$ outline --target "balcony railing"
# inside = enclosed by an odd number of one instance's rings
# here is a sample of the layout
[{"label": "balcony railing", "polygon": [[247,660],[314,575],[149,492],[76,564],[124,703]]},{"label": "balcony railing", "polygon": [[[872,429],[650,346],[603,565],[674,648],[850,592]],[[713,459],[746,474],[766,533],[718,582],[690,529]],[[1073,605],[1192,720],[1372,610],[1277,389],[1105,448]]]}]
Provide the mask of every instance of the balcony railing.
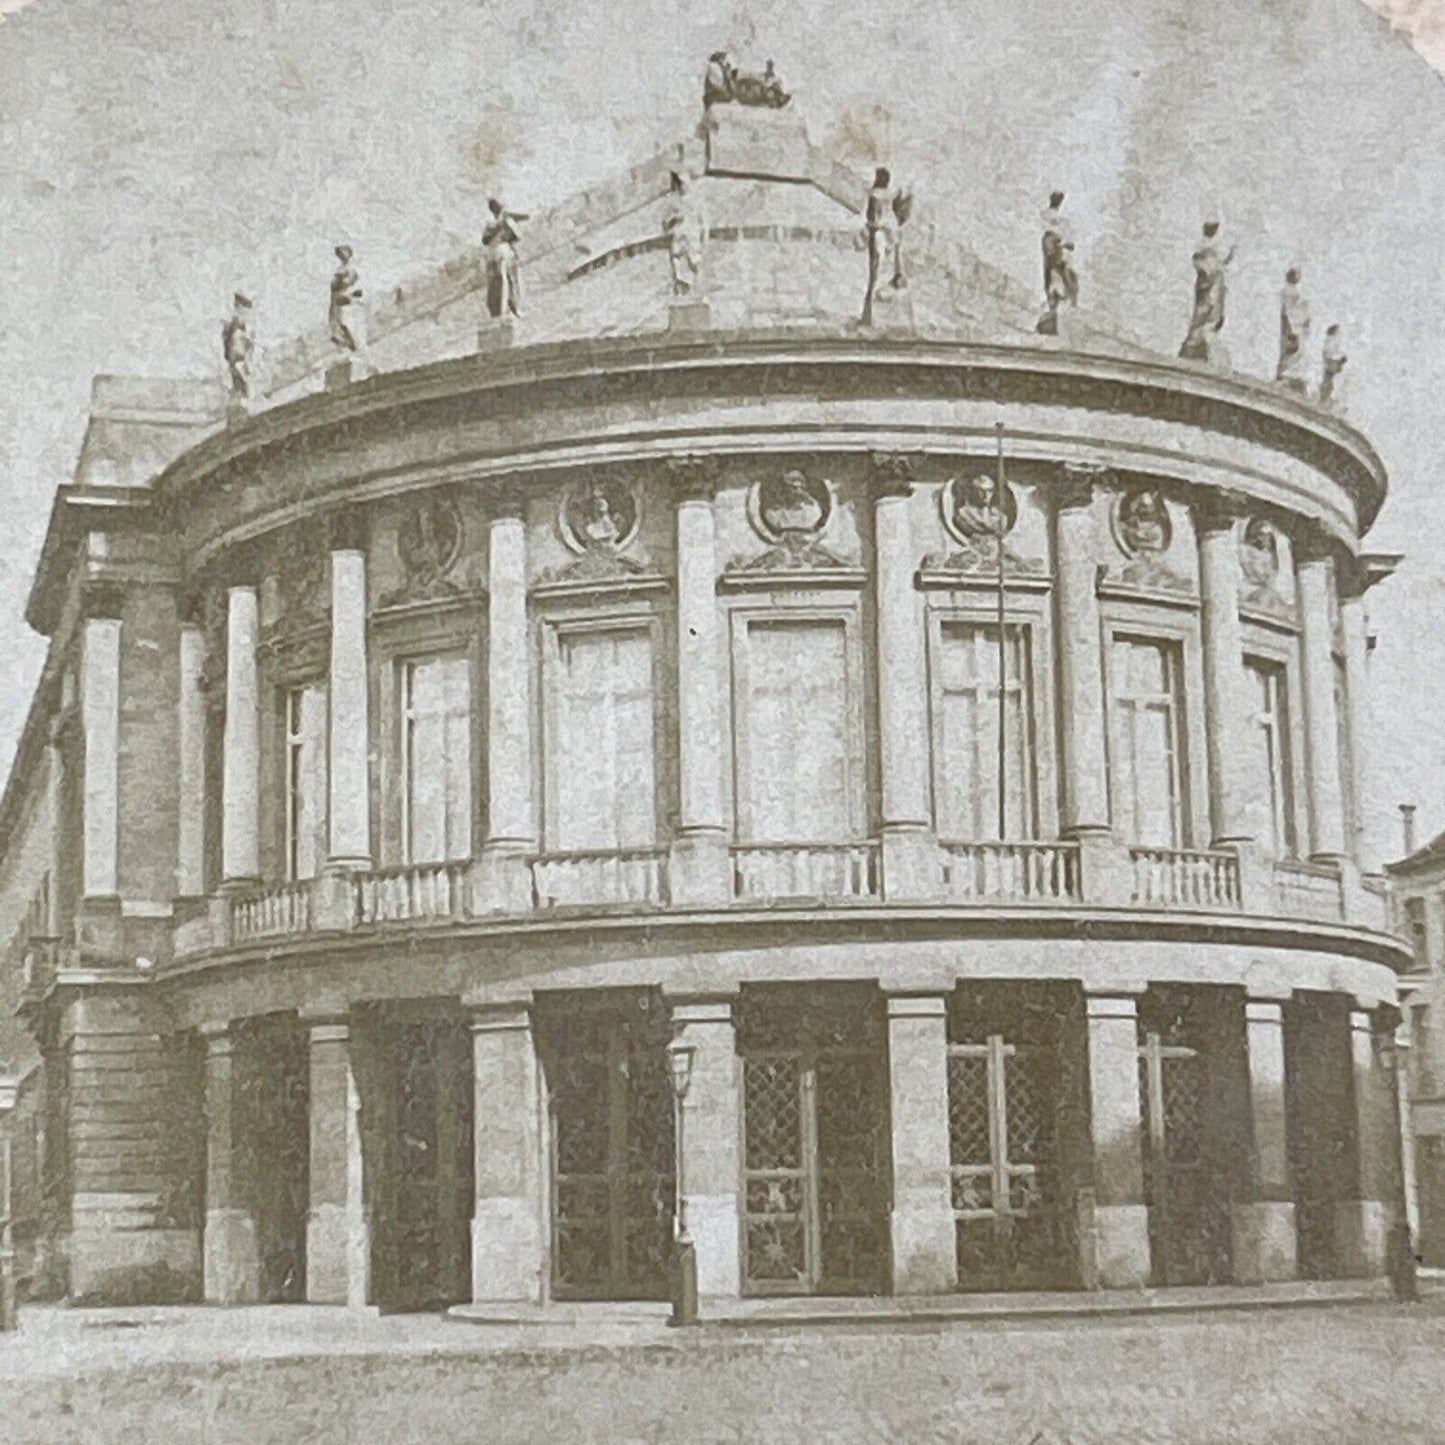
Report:
[{"label": "balcony railing", "polygon": [[1315,921],[1338,921],[1344,918],[1344,909],[1341,873],[1336,868],[1290,860],[1276,861],[1274,869],[1275,899],[1277,911],[1283,916]]},{"label": "balcony railing", "polygon": [[1132,847],[1130,851],[1133,876],[1132,902],[1140,905],[1167,909],[1239,911],[1241,896],[1238,858],[1234,854],[1212,851]]},{"label": "balcony railing", "polygon": [[235,896],[231,903],[231,938],[237,943],[309,932],[312,924],[311,894],[312,884],[308,881],[298,881]]},{"label": "balcony railing", "polygon": [[359,874],[355,880],[355,903],[357,924],[364,926],[393,922],[450,921],[464,919],[469,912],[468,883],[469,863],[452,861],[401,866]]},{"label": "balcony railing", "polygon": [[1079,851],[1076,844],[1057,842],[946,842],[941,844],[944,891],[950,899],[962,901],[994,901],[1049,904],[1080,901]]},{"label": "balcony railing", "polygon": [[735,846],[732,851],[734,897],[739,900],[766,902],[783,899],[838,900],[877,898],[879,891],[879,848],[875,842],[842,845],[804,844],[756,844]]},{"label": "balcony railing", "polygon": [[533,905],[542,910],[562,907],[636,905],[663,907],[669,902],[666,850],[656,849],[635,849],[615,851],[581,851],[541,854],[531,862]]}]

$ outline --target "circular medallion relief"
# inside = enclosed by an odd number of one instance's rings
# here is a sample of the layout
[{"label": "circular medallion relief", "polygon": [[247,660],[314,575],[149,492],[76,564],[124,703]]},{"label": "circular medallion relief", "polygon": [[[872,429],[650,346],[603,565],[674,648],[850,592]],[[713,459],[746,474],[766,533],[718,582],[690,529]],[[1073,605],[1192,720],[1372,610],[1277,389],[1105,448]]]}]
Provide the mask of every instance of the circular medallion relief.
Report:
[{"label": "circular medallion relief", "polygon": [[456,505],[446,497],[421,498],[411,505],[401,518],[397,531],[398,555],[409,576],[416,578],[435,578],[447,572],[456,562],[462,546],[462,520]]},{"label": "circular medallion relief", "polygon": [[1001,489],[997,478],[985,470],[969,478],[955,477],[948,480],[939,491],[939,502],[944,527],[955,540],[966,546],[985,538],[1006,536],[1014,527],[1018,514],[1018,501],[1012,487],[1005,481]]},{"label": "circular medallion relief", "polygon": [[1167,551],[1172,539],[1172,524],[1166,503],[1158,490],[1146,487],[1132,490],[1121,495],[1116,502],[1113,515],[1113,529],[1116,543],[1128,557],[1157,556]]},{"label": "circular medallion relief", "polygon": [[1240,540],[1240,557],[1241,569],[1247,579],[1257,588],[1267,588],[1273,586],[1279,571],[1279,547],[1277,535],[1272,525],[1262,518],[1254,517],[1246,522]]},{"label": "circular medallion relief", "polygon": [[575,552],[582,554],[617,551],[629,544],[636,535],[640,518],[640,508],[634,488],[622,478],[590,478],[569,488],[563,495],[559,515],[559,531],[566,545]]},{"label": "circular medallion relief", "polygon": [[754,484],[748,498],[749,517],[754,528],[763,539],[774,544],[810,540],[819,536],[827,527],[834,506],[831,485],[826,479],[808,477],[803,471],[794,469],[775,477],[768,477]]}]

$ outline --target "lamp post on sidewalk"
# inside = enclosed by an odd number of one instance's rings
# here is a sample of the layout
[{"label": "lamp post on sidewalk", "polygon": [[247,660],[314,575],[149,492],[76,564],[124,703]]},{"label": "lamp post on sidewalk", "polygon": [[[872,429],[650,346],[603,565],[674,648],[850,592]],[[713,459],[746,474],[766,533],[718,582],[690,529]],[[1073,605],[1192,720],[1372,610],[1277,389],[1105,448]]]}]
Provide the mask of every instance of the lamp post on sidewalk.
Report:
[{"label": "lamp post on sidewalk", "polygon": [[692,1325],[698,1323],[698,1296],[696,1251],[688,1232],[683,1171],[685,1154],[683,1149],[684,1101],[690,1085],[695,1047],[675,1039],[668,1047],[669,1075],[674,1103],[674,1226],[671,1313],[669,1324],[675,1326]]},{"label": "lamp post on sidewalk", "polygon": [[1387,1268],[1394,1298],[1404,1301],[1419,1301],[1419,1289],[1405,1193],[1403,1158],[1404,1142],[1400,1090],[1404,1082],[1401,1075],[1398,1045],[1393,1035],[1387,1035],[1382,1042],[1380,1057],[1388,1083],[1394,1147],[1392,1151],[1390,1221],[1387,1238]]}]

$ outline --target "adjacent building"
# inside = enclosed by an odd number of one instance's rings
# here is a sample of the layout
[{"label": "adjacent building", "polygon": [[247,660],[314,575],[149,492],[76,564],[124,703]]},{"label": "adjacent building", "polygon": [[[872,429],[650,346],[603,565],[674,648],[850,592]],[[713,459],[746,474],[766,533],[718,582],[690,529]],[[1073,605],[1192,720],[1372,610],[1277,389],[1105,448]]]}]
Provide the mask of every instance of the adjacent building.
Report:
[{"label": "adjacent building", "polygon": [[[704,1296],[1117,1287],[1381,1274],[1401,1192],[1392,1043],[1407,952],[1360,873],[1366,589],[1390,567],[1365,549],[1387,478],[1365,437],[1295,391],[1146,352],[1070,312],[1042,337],[1033,295],[912,219],[863,328],[865,182],[810,145],[790,110],[716,103],[704,134],[522,226],[500,318],[482,316],[483,257],[469,256],[374,308],[365,355],[310,335],[278,354],[248,415],[207,385],[101,380],[75,478],[59,488],[27,615],[51,645],[0,811],[0,925],[33,1063],[15,1112],[17,1211],[32,1288],[87,1299],[374,1302],[390,1307],[665,1296],[677,1196],[684,1198]],[[705,220],[678,262],[675,171]],[[687,1078],[678,1148],[668,1049]]]}]

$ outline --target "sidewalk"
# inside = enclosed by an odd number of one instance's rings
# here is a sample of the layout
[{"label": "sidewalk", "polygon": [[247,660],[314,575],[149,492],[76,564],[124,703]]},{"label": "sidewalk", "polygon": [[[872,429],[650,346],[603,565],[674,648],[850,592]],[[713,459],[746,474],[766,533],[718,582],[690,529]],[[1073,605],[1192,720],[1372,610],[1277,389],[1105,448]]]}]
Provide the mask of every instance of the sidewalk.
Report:
[{"label": "sidewalk", "polygon": [[[1235,1286],[1157,1290],[908,1297],[759,1299],[704,1303],[703,1320],[696,1329],[669,1329],[666,1303],[556,1305],[534,1310],[458,1306],[448,1314],[382,1315],[375,1310],[316,1305],[139,1307],[106,1309],[37,1305],[22,1308],[18,1333],[0,1337],[0,1380],[34,1379],[165,1364],[224,1366],[250,1362],[345,1356],[480,1356],[496,1362],[531,1362],[550,1357],[610,1359],[620,1352],[747,1351],[770,1348],[767,1340],[781,1329],[970,1322],[980,1325],[1156,1316],[1242,1310],[1320,1308],[1387,1303],[1390,1295],[1383,1281],[1329,1281],[1255,1287]],[[1445,1300],[1445,1278],[1423,1278],[1426,1299]]]}]

